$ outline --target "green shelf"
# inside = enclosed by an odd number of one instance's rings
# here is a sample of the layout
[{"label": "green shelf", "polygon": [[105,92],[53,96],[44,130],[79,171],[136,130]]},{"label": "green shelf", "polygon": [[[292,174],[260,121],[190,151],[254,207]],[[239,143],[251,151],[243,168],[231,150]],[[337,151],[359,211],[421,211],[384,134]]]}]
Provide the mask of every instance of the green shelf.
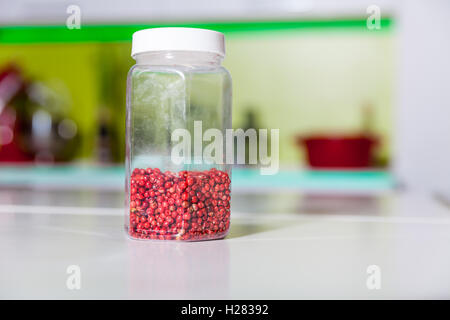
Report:
[{"label": "green shelf", "polygon": [[[301,190],[374,191],[389,190],[394,187],[394,180],[389,172],[385,171],[324,171],[280,170],[276,175],[266,176],[260,175],[259,170],[254,169],[234,168],[232,174],[233,190],[269,190],[284,189]],[[84,188],[105,188],[119,190],[124,187],[124,168],[120,166],[105,167],[77,166],[37,167],[33,166],[2,166],[0,170],[0,187],[22,187],[27,186],[38,187]]]},{"label": "green shelf", "polygon": [[135,24],[97,25],[90,24],[86,25],[82,25],[80,29],[69,29],[64,25],[40,25],[18,26],[0,26],[0,44],[50,43],[94,42],[112,42],[131,41],[131,37],[134,32],[145,28],[166,27],[184,27],[205,28],[229,34],[255,32],[284,31],[288,30],[309,29],[317,30],[330,29],[348,29],[359,30],[369,32],[382,32],[390,29],[393,23],[391,18],[384,18],[380,20],[381,29],[376,31],[367,30],[366,19],[315,20],[289,21],[249,21],[245,22],[197,23],[169,23]]}]

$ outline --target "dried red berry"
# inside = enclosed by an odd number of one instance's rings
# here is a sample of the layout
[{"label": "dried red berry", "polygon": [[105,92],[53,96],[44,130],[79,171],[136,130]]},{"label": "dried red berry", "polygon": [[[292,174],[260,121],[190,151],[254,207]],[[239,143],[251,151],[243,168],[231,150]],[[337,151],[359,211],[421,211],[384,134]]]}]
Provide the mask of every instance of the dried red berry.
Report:
[{"label": "dried red berry", "polygon": [[169,171],[162,172],[157,168],[148,168],[146,169],[134,169],[130,178],[130,200],[129,233],[133,238],[146,239],[177,240],[201,240],[221,238],[225,236],[229,228],[230,212],[230,179],[228,173],[214,168],[203,172],[193,171],[182,171],[177,174]]}]

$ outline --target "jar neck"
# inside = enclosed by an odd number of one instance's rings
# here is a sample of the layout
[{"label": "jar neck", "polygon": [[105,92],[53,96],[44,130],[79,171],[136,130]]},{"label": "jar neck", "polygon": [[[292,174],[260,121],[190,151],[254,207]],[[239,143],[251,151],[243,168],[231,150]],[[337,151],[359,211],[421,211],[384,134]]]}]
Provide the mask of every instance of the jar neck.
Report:
[{"label": "jar neck", "polygon": [[205,52],[181,51],[159,51],[155,52],[140,53],[134,56],[137,64],[148,65],[193,65],[216,66],[220,66],[223,59],[221,55],[215,53]]}]

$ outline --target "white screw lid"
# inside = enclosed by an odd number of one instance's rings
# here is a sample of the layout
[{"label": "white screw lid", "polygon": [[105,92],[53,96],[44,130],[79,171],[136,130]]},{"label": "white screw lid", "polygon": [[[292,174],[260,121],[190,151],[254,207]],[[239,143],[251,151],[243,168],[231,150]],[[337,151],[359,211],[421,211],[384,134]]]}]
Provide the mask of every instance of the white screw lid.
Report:
[{"label": "white screw lid", "polygon": [[145,29],[138,31],[133,34],[132,45],[132,51],[131,55],[133,58],[138,54],[146,52],[165,51],[195,51],[215,53],[224,57],[225,55],[225,49],[224,36],[222,33],[206,29],[174,27],[165,27],[163,28],[157,28]]}]

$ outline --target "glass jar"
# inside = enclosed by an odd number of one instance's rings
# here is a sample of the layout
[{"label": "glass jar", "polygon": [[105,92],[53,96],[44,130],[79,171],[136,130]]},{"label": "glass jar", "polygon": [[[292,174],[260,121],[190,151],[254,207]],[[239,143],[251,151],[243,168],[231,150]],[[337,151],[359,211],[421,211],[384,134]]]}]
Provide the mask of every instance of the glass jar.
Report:
[{"label": "glass jar", "polygon": [[128,235],[134,239],[169,240],[183,240],[188,241],[218,239],[226,237],[230,225],[231,165],[226,163],[225,154],[226,145],[223,140],[214,158],[201,151],[207,151],[212,139],[203,135],[210,129],[219,136],[226,137],[225,131],[231,128],[231,78],[228,72],[221,64],[224,57],[224,34],[209,30],[189,28],[157,28],[138,31],[133,36],[132,56],[137,62],[129,72],[127,84],[126,147],[126,208],[125,227]]}]

